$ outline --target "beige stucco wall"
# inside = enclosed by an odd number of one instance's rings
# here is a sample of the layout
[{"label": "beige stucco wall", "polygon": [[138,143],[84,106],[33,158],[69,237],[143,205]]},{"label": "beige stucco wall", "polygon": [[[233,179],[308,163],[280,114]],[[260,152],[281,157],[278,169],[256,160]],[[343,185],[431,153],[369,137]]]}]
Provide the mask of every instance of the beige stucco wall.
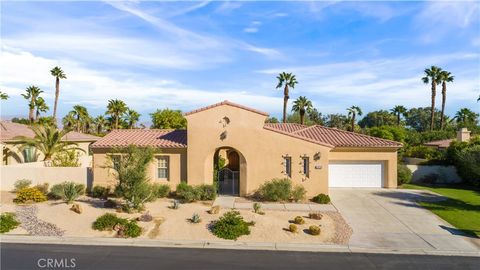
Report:
[{"label": "beige stucco wall", "polygon": [[[187,163],[186,165],[187,152],[185,148],[164,148],[159,150],[154,156],[168,156],[170,166],[169,177],[168,181],[164,179],[157,179],[157,168],[158,164],[156,158],[151,162],[148,168],[148,172],[149,180],[155,183],[168,184],[174,190],[176,186],[182,181],[186,181],[187,175]],[[115,171],[111,167],[111,162],[107,155],[113,152],[111,149],[93,149],[93,173],[94,181],[93,185],[109,186],[112,187],[116,185]]]},{"label": "beige stucco wall", "polygon": [[385,183],[384,181],[384,187],[389,188],[397,188],[397,153],[396,149],[386,148],[375,148],[371,149],[365,148],[361,149],[355,148],[335,148],[330,152],[329,161],[380,161],[384,162],[385,167],[384,174]]},{"label": "beige stucco wall", "polygon": [[[196,185],[205,183],[209,184],[213,183],[213,161],[215,150],[221,147],[231,147],[239,152],[241,169],[240,182],[240,195],[246,195],[252,193],[263,183],[274,178],[280,178],[287,177],[284,173],[283,156],[288,155],[292,157],[292,181],[296,184],[301,184],[306,188],[308,196],[313,196],[319,193],[328,193],[328,157],[330,148],[267,130],[263,128],[266,116],[227,105],[224,105],[186,116],[188,123],[187,131],[188,135],[188,183]],[[310,178],[305,177],[302,173],[301,156],[310,156]],[[313,157],[319,151],[321,155],[320,160],[314,162]],[[224,128],[223,117],[228,117],[230,121]],[[228,132],[226,137],[223,141],[220,136],[224,131]]]}]

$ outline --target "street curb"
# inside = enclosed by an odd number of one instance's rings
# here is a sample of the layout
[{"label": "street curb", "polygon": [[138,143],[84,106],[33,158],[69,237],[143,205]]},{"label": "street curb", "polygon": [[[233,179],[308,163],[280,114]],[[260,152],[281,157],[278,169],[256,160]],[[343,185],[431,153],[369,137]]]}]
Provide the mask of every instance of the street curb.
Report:
[{"label": "street curb", "polygon": [[295,243],[252,242],[231,241],[225,240],[206,241],[202,240],[166,240],[136,239],[89,237],[64,237],[42,236],[14,235],[2,235],[0,238],[0,243],[35,244],[85,245],[92,246],[123,246],[146,247],[200,248],[201,249],[227,249],[250,250],[286,251],[309,252],[327,252],[350,253],[366,253],[389,254],[429,255],[446,256],[457,256],[480,257],[480,251],[427,250],[423,249],[379,249],[358,247],[347,245]]}]

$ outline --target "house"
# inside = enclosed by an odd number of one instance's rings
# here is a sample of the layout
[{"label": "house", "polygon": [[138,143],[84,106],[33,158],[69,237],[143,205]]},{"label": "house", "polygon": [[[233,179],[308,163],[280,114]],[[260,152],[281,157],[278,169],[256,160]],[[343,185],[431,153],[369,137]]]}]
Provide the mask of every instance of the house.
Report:
[{"label": "house", "polygon": [[[264,123],[269,114],[257,110],[227,101],[215,104],[186,113],[187,130],[115,130],[91,145],[93,156],[94,185],[111,186],[115,184],[115,178],[110,167],[111,162],[107,155],[113,154],[113,149],[130,145],[149,146],[160,150],[148,170],[151,181],[168,184],[173,188],[183,180],[192,185],[211,184],[217,177],[220,194],[245,196],[252,193],[266,181],[276,178],[290,178],[294,184],[304,186],[307,191],[307,196],[313,196],[319,193],[328,193],[329,187],[378,187],[395,188],[397,184],[397,151],[402,145],[397,142],[321,126],[308,126],[291,123]],[[221,158],[226,159],[226,166],[215,174],[214,165]]]},{"label": "house", "polygon": [[[455,139],[446,139],[444,140],[438,140],[425,143],[423,144],[426,146],[435,148],[439,150],[446,150]],[[470,134],[471,132],[466,128],[461,128],[461,129],[457,131],[457,136],[456,140],[462,142],[468,142],[470,139]]]},{"label": "house", "polygon": [[[14,137],[23,136],[33,138],[35,135],[31,128],[27,125],[16,123],[9,121],[2,120],[0,123],[0,142],[2,150],[2,165],[11,165],[39,161],[43,160],[43,155],[34,148],[20,149],[20,145],[14,144],[18,141]],[[79,148],[83,149],[82,155],[88,156],[89,150],[89,145],[98,140],[100,137],[73,131],[67,133],[62,140],[77,143]]]}]

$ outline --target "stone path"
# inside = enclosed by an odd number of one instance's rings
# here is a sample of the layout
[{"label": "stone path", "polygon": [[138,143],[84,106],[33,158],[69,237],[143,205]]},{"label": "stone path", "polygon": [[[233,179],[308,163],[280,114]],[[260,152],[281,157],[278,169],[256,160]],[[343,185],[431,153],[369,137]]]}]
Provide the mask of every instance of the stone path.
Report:
[{"label": "stone path", "polygon": [[21,227],[26,230],[29,234],[37,236],[63,236],[64,231],[59,228],[55,225],[51,223],[46,222],[37,218],[38,208],[34,205],[28,205],[24,206],[17,206],[15,214],[17,220],[21,223]]},{"label": "stone path", "polygon": [[[292,203],[260,203],[263,210],[269,210],[292,211],[303,211],[307,212],[312,211],[338,211],[332,204],[314,204]],[[253,210],[253,202],[236,202],[236,197],[226,196],[218,196],[212,205],[218,205],[223,208],[236,209],[240,209]]]}]

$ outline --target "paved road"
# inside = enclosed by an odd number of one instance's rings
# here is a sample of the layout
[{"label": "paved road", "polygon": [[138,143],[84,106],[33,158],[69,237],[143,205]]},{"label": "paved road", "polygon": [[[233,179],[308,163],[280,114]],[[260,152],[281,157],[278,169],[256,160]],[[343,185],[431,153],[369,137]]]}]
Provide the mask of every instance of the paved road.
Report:
[{"label": "paved road", "polygon": [[[90,246],[15,244],[10,244],[2,243],[1,248],[1,270],[20,269],[113,269],[117,270],[124,269],[134,270],[139,269],[193,269],[197,270],[204,269],[234,270],[239,269],[326,269],[345,270],[360,269],[424,269],[460,269],[464,270],[477,268],[480,263],[480,257],[460,257],[412,255],[361,254],[357,253],[324,253],[232,250],[134,247]],[[63,267],[47,267],[48,259],[56,259],[57,264],[63,261]]]}]

